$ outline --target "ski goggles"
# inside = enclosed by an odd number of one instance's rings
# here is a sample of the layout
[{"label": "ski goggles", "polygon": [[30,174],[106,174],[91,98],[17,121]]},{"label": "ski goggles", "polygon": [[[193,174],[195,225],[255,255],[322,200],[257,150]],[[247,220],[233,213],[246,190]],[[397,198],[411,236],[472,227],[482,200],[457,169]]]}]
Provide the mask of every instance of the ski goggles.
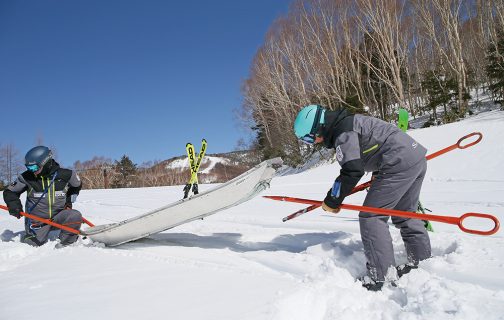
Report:
[{"label": "ski goggles", "polygon": [[37,164],[33,164],[29,165],[25,165],[28,170],[32,172],[37,172],[40,168],[41,167]]},{"label": "ski goggles", "polygon": [[25,164],[26,168],[30,171],[32,172],[36,172],[40,170],[51,158],[52,156],[52,152],[49,152],[47,156],[39,163],[41,164]]},{"label": "ski goggles", "polygon": [[302,142],[307,144],[312,145],[315,143],[317,136],[318,131],[320,127],[320,119],[322,115],[324,110],[322,107],[318,106],[317,109],[310,133],[309,133],[298,139]]}]

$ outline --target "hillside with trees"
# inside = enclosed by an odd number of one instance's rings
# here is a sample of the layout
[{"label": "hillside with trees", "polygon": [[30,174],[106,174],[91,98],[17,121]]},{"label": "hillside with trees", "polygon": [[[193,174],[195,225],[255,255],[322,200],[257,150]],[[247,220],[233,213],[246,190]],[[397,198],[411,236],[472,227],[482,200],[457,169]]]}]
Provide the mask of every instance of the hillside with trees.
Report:
[{"label": "hillside with trees", "polygon": [[490,90],[496,102],[502,103],[504,83],[503,35],[504,25],[504,0],[298,0],[293,3],[287,15],[277,19],[270,29],[263,44],[256,54],[250,68],[250,75],[243,85],[244,102],[241,109],[243,122],[253,128],[257,135],[256,144],[263,152],[265,158],[282,155],[289,164],[299,164],[312,151],[300,146],[292,131],[293,122],[297,113],[305,104],[319,104],[331,109],[346,107],[357,113],[366,113],[387,121],[395,120],[398,107],[406,108],[413,117],[429,114],[432,124],[449,123],[465,117],[469,112],[470,90],[476,88]]},{"label": "hillside with trees", "polygon": [[[287,164],[295,166],[304,163],[314,149],[300,145],[293,133],[293,122],[298,111],[307,104],[320,104],[330,109],[345,107],[357,113],[364,113],[389,121],[395,121],[399,107],[406,108],[415,122],[426,117],[428,121],[421,121],[424,126],[454,122],[471,114],[470,101],[479,101],[469,93],[484,91],[492,96],[494,103],[504,105],[504,0],[297,0],[292,3],[288,13],[278,18],[271,26],[251,63],[249,76],[242,85],[243,102],[239,111],[239,121],[246,127],[253,128],[255,137],[248,151],[213,156],[229,159],[215,164],[210,171],[200,174],[200,183],[223,182],[235,177],[263,159],[281,156]],[[185,158],[184,156],[162,161],[153,161],[137,165],[125,154],[119,161],[98,156],[86,161],[74,163],[73,168],[78,171],[86,188],[144,187],[185,184],[190,176],[188,166],[171,167],[170,163]],[[0,189],[14,180],[18,173],[24,170],[22,155],[12,144],[0,144]],[[205,171],[206,165],[204,161],[200,170]]]},{"label": "hillside with trees", "polygon": [[[101,157],[96,157],[91,160],[83,162],[77,161],[73,167],[79,174],[85,189],[121,188],[166,186],[173,185],[183,185],[188,182],[190,175],[189,167],[186,156],[181,156],[162,161],[148,162],[137,166],[127,155],[123,155],[120,159],[115,161]],[[260,162],[260,156],[253,150],[247,151],[238,151],[216,154],[207,154],[203,159],[198,176],[199,183],[218,183],[225,182],[241,174]]]}]

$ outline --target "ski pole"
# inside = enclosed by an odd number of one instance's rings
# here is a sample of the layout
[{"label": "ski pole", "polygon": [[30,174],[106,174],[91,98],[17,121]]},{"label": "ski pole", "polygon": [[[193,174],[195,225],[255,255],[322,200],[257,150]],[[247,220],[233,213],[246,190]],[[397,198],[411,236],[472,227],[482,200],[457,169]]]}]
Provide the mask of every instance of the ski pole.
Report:
[{"label": "ski pole", "polygon": [[[340,208],[350,210],[367,212],[384,215],[433,221],[457,225],[463,232],[480,235],[491,235],[496,233],[500,227],[500,222],[496,217],[489,214],[479,213],[466,213],[458,217],[429,214],[421,214],[413,212],[397,210],[393,209],[379,208],[346,204],[341,204]],[[465,219],[470,218],[479,218],[493,220],[494,226],[491,230],[485,231],[467,228],[463,224]],[[278,196],[264,196],[268,198],[275,200],[293,202],[312,205],[309,208],[316,205],[321,206],[322,201],[298,198]]]},{"label": "ski pole", "polygon": [[[322,205],[317,204],[313,204],[308,207],[297,211],[283,218],[282,221],[285,222],[294,218],[301,215],[316,209],[320,207]],[[275,196],[263,196],[266,198],[274,199]]]},{"label": "ski pole", "polygon": [[[459,149],[465,149],[469,147],[473,146],[478,143],[482,140],[483,136],[480,132],[474,132],[460,138],[456,143],[452,145],[426,156],[426,160],[430,160],[441,155],[458,148]],[[319,207],[315,205],[306,208],[298,211],[284,218],[284,222],[292,219],[303,214],[311,211]],[[366,189],[371,186],[372,180],[354,187],[349,195],[359,192]],[[462,143],[467,139],[474,136],[478,136],[478,138],[474,141],[464,145]],[[268,195],[264,197],[269,198]]]},{"label": "ski pole", "polygon": [[[27,212],[20,212],[21,215],[33,220],[41,222],[55,227],[75,234],[80,235],[81,235],[80,231],[55,222],[51,220],[38,217],[34,215],[26,213]],[[8,207],[1,205],[0,204],[0,209],[7,210],[8,212]]]}]

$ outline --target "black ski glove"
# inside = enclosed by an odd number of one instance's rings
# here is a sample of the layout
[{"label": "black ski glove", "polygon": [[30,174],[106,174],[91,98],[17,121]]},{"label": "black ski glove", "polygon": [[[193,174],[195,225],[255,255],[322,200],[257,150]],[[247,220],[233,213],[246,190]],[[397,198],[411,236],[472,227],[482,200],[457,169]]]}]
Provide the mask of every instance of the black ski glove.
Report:
[{"label": "black ski glove", "polygon": [[21,213],[19,213],[23,210],[20,208],[9,208],[9,214],[12,216],[17,217],[15,218],[20,219],[21,217]]},{"label": "black ski glove", "polygon": [[342,202],[340,199],[336,198],[332,195],[332,189],[330,189],[327,194],[323,202],[322,207],[323,210],[333,213],[338,213],[340,210],[339,206],[340,206]]}]

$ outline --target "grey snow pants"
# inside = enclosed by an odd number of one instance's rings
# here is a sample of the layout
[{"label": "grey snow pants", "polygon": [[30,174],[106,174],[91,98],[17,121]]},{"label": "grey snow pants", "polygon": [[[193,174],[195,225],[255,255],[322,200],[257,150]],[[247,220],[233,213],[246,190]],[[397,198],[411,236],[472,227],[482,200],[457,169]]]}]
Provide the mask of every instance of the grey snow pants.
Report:
[{"label": "grey snow pants", "polygon": [[[410,168],[396,173],[380,172],[375,176],[363,205],[374,207],[416,212],[421,188],[427,167],[425,159]],[[359,216],[360,230],[367,262],[368,275],[375,281],[385,281],[389,267],[396,267],[391,236],[388,227],[389,216],[360,212]],[[408,262],[413,263],[429,258],[431,254],[430,240],[422,220],[397,217],[392,217],[392,222],[400,231],[407,253]]]},{"label": "grey snow pants", "polygon": [[[25,228],[26,234],[22,241],[33,246],[41,246],[47,242],[50,231],[58,229],[55,227],[25,218]],[[66,209],[61,211],[52,218],[52,221],[74,229],[80,230],[82,222],[82,216],[79,211],[72,209]],[[79,235],[63,230],[61,230],[58,237],[62,245],[67,245],[76,241]]]}]

